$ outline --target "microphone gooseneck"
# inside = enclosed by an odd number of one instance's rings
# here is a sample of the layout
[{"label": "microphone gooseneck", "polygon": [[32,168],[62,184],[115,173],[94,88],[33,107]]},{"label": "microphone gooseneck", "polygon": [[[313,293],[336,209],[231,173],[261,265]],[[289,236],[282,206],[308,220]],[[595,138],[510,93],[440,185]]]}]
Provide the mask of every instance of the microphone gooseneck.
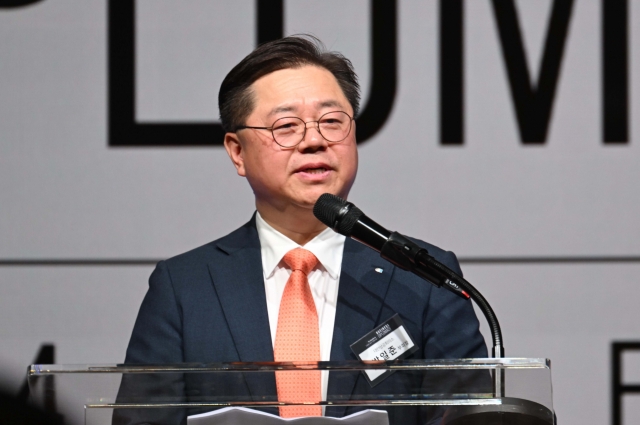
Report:
[{"label": "microphone gooseneck", "polygon": [[493,310],[487,301],[473,285],[443,264],[436,260],[423,248],[404,236],[396,232],[390,232],[370,219],[356,206],[333,194],[326,193],[320,196],[313,208],[313,212],[317,219],[338,233],[356,240],[379,252],[383,258],[403,269],[410,271],[438,287],[443,286],[459,296],[467,299],[472,298],[483,313],[490,327],[493,339],[493,357],[504,357],[504,347],[500,325]]}]

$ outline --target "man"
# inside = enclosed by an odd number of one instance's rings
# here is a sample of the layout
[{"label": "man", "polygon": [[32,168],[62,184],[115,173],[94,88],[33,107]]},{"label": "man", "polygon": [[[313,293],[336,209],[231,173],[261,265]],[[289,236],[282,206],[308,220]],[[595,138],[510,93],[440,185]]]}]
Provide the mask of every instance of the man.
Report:
[{"label": "man", "polygon": [[[486,350],[471,304],[391,265],[370,249],[333,232],[315,218],[311,210],[320,195],[327,192],[346,198],[355,180],[358,161],[355,120],[359,104],[359,86],[350,62],[340,54],[324,51],[318,40],[310,37],[287,37],[258,47],[229,72],[220,89],[219,102],[227,152],[239,175],[247,179],[255,195],[257,212],[245,226],[216,241],[158,264],[150,279],[149,290],[142,305],[127,352],[126,363],[145,363],[293,361],[356,360],[350,345],[397,312],[419,348],[412,358],[445,358],[486,357]],[[283,377],[246,375],[243,382],[218,382],[214,376],[205,381],[187,375],[163,384],[175,398],[166,400],[202,400],[215,393],[248,399],[292,400],[296,392]],[[354,394],[415,392],[420,385],[398,372],[373,389],[361,374],[338,377],[324,372],[301,384],[317,400]],[[424,412],[388,409],[393,423],[425,422]],[[461,274],[455,255],[421,242],[440,261]],[[341,417],[358,409],[327,406],[324,415]],[[184,419],[184,412],[173,412],[173,416],[146,420],[176,422]],[[314,415],[324,413],[315,407],[292,415]],[[292,266],[291,260],[303,255],[306,266]],[[134,399],[134,394],[121,389],[120,400]],[[281,409],[282,416],[292,416],[291,412]]]}]

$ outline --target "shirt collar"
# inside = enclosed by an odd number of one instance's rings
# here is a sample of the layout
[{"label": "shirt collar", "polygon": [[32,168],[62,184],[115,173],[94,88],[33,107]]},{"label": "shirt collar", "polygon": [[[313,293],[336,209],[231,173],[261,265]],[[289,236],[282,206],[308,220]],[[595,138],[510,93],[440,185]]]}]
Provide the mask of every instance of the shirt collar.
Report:
[{"label": "shirt collar", "polygon": [[[265,221],[257,211],[256,216],[256,225],[260,242],[263,270],[265,279],[270,278],[274,274],[277,267],[286,253],[291,250],[301,246],[284,235],[275,229]],[[337,279],[340,273],[345,239],[346,237],[335,232],[331,228],[327,228],[302,247],[312,252],[318,259],[320,264],[328,273],[333,279]]]}]

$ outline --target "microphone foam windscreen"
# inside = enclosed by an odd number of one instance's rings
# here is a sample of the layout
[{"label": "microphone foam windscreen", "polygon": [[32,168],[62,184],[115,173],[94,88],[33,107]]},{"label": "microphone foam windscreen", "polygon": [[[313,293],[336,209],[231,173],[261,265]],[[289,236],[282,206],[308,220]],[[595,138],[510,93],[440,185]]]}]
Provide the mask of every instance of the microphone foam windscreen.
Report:
[{"label": "microphone foam windscreen", "polygon": [[356,206],[333,194],[325,193],[319,197],[314,206],[314,215],[323,223],[330,227],[337,232],[343,235],[350,237],[354,226],[359,219],[364,214]]},{"label": "microphone foam windscreen", "polygon": [[355,225],[363,214],[361,210],[351,203],[347,203],[351,206],[346,212],[346,214],[341,215],[338,219],[338,224],[334,230],[341,234],[346,236],[351,237],[353,229]]},{"label": "microphone foam windscreen", "polygon": [[333,228],[339,213],[341,209],[347,205],[347,201],[335,195],[329,193],[325,193],[319,197],[314,206],[313,213],[317,219],[329,227]]}]

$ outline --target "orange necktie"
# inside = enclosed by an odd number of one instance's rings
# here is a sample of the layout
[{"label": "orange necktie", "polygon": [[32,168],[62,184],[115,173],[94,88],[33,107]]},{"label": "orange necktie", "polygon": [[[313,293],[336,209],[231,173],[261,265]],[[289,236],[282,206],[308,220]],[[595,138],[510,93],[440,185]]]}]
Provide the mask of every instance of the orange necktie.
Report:
[{"label": "orange necktie", "polygon": [[[280,304],[274,351],[274,359],[278,362],[315,362],[320,361],[319,327],[317,312],[307,277],[308,273],[314,268],[318,261],[314,254],[307,250],[300,248],[296,248],[286,253],[283,260],[291,268],[292,272],[286,284]],[[284,402],[321,402],[321,371],[304,371],[300,372],[282,371],[276,373],[278,400]],[[288,406],[279,408],[281,417],[321,416],[321,406]]]}]

